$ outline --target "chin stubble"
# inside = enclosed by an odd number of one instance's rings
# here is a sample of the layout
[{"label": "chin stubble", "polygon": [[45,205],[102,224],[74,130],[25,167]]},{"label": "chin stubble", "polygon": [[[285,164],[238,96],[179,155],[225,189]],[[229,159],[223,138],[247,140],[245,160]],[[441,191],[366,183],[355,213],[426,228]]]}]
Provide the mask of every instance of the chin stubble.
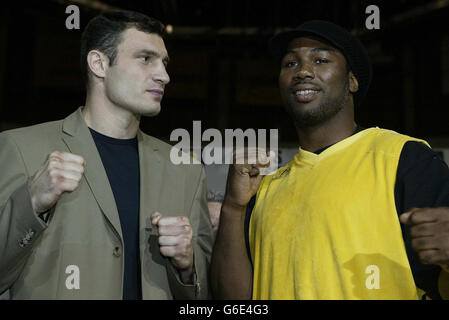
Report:
[{"label": "chin stubble", "polygon": [[332,118],[340,112],[347,105],[349,97],[349,80],[350,79],[346,78],[344,87],[340,95],[336,98],[331,100],[327,99],[321,102],[317,108],[311,110],[295,112],[293,107],[288,107],[287,111],[292,118],[296,126],[301,127],[311,127],[316,126]]}]

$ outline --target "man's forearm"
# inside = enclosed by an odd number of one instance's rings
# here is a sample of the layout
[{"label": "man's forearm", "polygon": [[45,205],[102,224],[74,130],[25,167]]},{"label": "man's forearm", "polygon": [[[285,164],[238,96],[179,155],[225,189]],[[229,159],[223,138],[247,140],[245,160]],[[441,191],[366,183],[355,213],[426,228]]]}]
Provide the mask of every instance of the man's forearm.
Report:
[{"label": "man's forearm", "polygon": [[234,206],[226,203],[225,199],[220,216],[220,224],[212,256],[211,273],[211,283],[215,299],[251,299],[252,293],[252,267],[247,255],[245,242],[244,231],[245,207]]}]

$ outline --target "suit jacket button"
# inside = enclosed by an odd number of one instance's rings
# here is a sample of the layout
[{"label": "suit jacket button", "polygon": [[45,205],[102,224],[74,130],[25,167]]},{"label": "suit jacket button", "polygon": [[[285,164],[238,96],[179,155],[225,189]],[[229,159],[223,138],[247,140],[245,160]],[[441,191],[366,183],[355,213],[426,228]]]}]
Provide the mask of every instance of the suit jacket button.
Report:
[{"label": "suit jacket button", "polygon": [[114,256],[119,257],[121,256],[122,252],[121,248],[119,247],[115,247],[113,252]]}]

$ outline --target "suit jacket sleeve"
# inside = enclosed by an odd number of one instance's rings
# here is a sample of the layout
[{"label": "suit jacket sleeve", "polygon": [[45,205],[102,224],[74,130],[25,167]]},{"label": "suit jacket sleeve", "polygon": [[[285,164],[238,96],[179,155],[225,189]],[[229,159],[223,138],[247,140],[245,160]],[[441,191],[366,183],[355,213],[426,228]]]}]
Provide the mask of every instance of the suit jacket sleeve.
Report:
[{"label": "suit jacket sleeve", "polygon": [[12,285],[19,275],[33,247],[33,243],[38,237],[41,232],[46,228],[46,224],[36,215],[32,207],[31,200],[27,185],[29,176],[19,149],[16,144],[8,133],[1,133],[0,136],[0,293],[4,292]]},{"label": "suit jacket sleeve", "polygon": [[207,299],[211,298],[211,293],[209,286],[209,268],[213,243],[214,239],[207,203],[207,193],[206,178],[204,169],[202,168],[194,199],[189,213],[189,217],[193,232],[194,260],[194,280],[192,285],[187,285],[182,283],[178,273],[174,267],[169,262],[167,270],[169,283],[175,299]]}]

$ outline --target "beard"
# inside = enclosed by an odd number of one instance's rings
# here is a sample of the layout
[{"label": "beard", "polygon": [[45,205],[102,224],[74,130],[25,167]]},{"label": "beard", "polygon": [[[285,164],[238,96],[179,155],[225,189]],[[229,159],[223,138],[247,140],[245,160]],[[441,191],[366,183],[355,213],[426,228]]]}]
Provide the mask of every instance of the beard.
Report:
[{"label": "beard", "polygon": [[323,123],[331,119],[339,113],[348,104],[349,96],[349,78],[345,77],[345,82],[337,97],[329,97],[323,96],[318,107],[309,109],[303,108],[295,108],[295,102],[287,99],[284,104],[285,108],[297,127],[314,127]]}]

